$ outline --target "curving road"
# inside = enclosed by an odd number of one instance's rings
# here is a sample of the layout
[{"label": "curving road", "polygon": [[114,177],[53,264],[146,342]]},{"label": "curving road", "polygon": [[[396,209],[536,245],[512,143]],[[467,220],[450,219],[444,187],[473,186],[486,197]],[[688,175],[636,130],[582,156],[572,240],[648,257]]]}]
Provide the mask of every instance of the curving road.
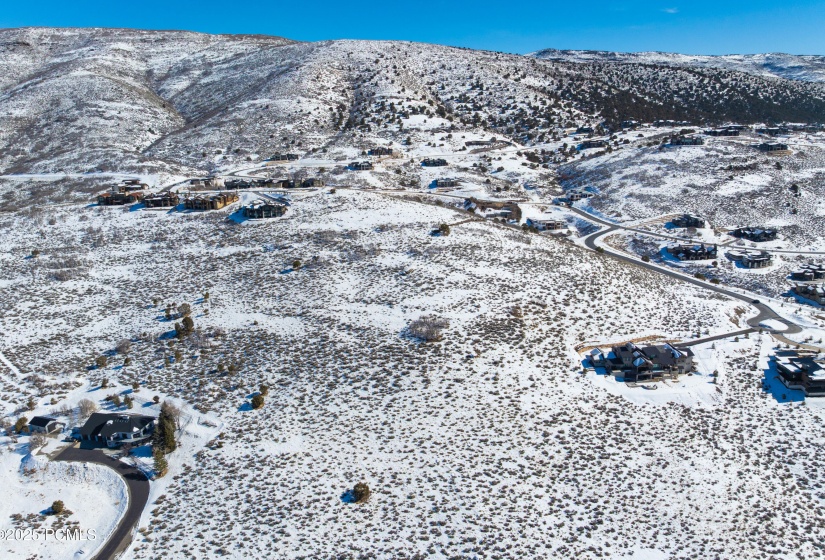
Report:
[{"label": "curving road", "polygon": [[149,482],[145,475],[138,469],[104,454],[98,449],[84,449],[74,446],[70,446],[58,454],[54,460],[72,462],[84,462],[98,464],[112,469],[120,475],[124,480],[128,489],[129,499],[127,510],[103,547],[98,551],[92,560],[112,560],[125,550],[131,542],[133,530],[140,518],[149,496]]},{"label": "curving road", "polygon": [[[784,324],[787,328],[781,334],[794,334],[803,331],[798,325],[780,316],[767,305],[747,295],[735,292],[701,280],[649,263],[601,247],[605,254],[617,259],[670,277],[744,302],[755,308],[759,314],[747,320],[748,325],[754,328],[762,328],[769,331],[774,330],[766,327],[760,327],[760,323],[767,320],[773,320]],[[597,249],[596,240],[602,236],[623,229],[606,221],[588,216],[594,221],[609,226],[586,237],[584,242],[587,247],[595,251]]]}]

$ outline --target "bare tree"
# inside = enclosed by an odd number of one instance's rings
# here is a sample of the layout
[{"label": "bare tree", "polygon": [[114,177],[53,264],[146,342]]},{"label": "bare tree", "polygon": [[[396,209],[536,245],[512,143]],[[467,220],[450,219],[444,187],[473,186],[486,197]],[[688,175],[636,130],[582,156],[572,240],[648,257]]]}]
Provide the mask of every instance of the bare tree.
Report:
[{"label": "bare tree", "polygon": [[38,449],[44,446],[48,442],[47,438],[44,434],[38,433],[32,433],[29,439],[29,448],[31,453]]},{"label": "bare tree", "polygon": [[98,410],[98,406],[92,400],[88,399],[81,399],[78,403],[78,407],[81,419],[86,419],[93,413]]}]

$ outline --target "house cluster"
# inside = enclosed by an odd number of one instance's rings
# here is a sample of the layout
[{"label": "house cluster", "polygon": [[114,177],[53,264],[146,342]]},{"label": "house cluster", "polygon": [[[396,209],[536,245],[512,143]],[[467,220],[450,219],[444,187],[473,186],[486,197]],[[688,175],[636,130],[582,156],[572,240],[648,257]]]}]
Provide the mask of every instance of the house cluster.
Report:
[{"label": "house cluster", "polygon": [[520,208],[516,202],[510,201],[498,201],[482,200],[475,198],[469,198],[464,200],[464,208],[467,210],[473,210],[485,217],[490,218],[499,218],[520,221],[522,216]]},{"label": "house cluster", "polygon": [[674,146],[693,146],[704,145],[704,139],[700,137],[696,136],[679,136],[675,137],[672,137],[669,142],[669,145]]},{"label": "house cluster", "polygon": [[629,341],[624,345],[613,347],[607,353],[598,348],[590,352],[588,359],[594,368],[603,368],[608,373],[632,382],[662,380],[665,376],[672,377],[693,371],[694,353],[688,348],[664,344],[639,347]]},{"label": "house cluster", "polygon": [[184,201],[184,208],[187,210],[204,211],[221,209],[228,205],[238,201],[239,199],[237,192],[222,192],[212,195],[199,195],[192,197],[187,197]]},{"label": "house cluster", "polygon": [[608,143],[606,140],[600,139],[595,140],[586,140],[579,144],[579,150],[583,150],[595,148],[602,148],[607,147]]},{"label": "house cluster", "polygon": [[727,253],[727,257],[731,260],[739,263],[744,267],[750,269],[759,269],[768,267],[773,264],[772,255],[766,251],[756,250],[732,250]]},{"label": "house cluster", "polygon": [[446,160],[442,158],[426,158],[421,161],[422,166],[429,167],[441,167],[449,165]]},{"label": "house cluster", "polygon": [[748,240],[754,242],[764,242],[776,240],[778,236],[778,230],[774,228],[741,227],[729,232],[732,236]]},{"label": "house cluster", "polygon": [[821,284],[798,284],[792,287],[792,292],[803,298],[814,302],[820,305],[825,305],[825,287]]},{"label": "house cluster", "polygon": [[132,444],[142,443],[148,440],[154,431],[156,423],[156,417],[134,414],[112,413],[93,413],[82,427],[76,428],[73,434],[78,440],[103,444],[111,448],[127,443]]},{"label": "house cluster", "polygon": [[568,228],[566,222],[554,219],[532,218],[528,218],[525,223],[526,227],[534,228],[540,231],[557,231]]},{"label": "house cluster", "polygon": [[772,155],[787,155],[791,153],[788,145],[784,143],[765,142],[755,146],[760,151],[768,153]]},{"label": "house cluster", "polygon": [[370,156],[389,156],[393,154],[393,149],[386,147],[375,147],[366,152]]},{"label": "house cluster", "polygon": [[667,127],[686,126],[690,124],[688,121],[661,120],[657,120],[652,123],[654,127]]},{"label": "house cluster", "polygon": [[681,261],[687,261],[708,260],[717,258],[718,250],[716,245],[703,244],[678,244],[669,246],[668,251],[671,255]]},{"label": "house cluster", "polygon": [[351,162],[349,165],[349,169],[355,171],[365,171],[372,170],[373,166],[371,162],[367,161],[363,161],[359,162]]},{"label": "house cluster", "polygon": [[798,389],[803,391],[807,397],[825,396],[825,358],[814,352],[786,350],[788,351],[779,351],[771,358],[775,366],[780,379],[784,385],[790,389]]},{"label": "house cluster", "polygon": [[809,263],[800,267],[800,269],[792,271],[790,275],[791,280],[806,282],[810,282],[818,280],[825,280],[825,265],[813,263]]},{"label": "house cluster", "polygon": [[671,220],[672,226],[680,228],[704,228],[706,223],[704,218],[687,214],[683,214]]},{"label": "house cluster", "polygon": [[245,218],[252,219],[260,219],[280,217],[286,213],[288,206],[284,203],[280,203],[270,200],[258,199],[247,205],[242,208],[242,213]]}]

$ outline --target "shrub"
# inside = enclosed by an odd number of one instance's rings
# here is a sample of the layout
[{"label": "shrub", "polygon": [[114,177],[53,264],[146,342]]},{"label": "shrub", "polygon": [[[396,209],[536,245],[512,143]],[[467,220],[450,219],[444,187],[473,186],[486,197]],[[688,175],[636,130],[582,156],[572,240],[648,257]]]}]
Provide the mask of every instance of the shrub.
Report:
[{"label": "shrub", "polygon": [[369,487],[366,483],[360,482],[355,485],[353,489],[353,496],[355,503],[362,503],[366,502],[369,498],[371,494]]},{"label": "shrub", "polygon": [[650,260],[651,260],[649,255],[643,255],[641,260],[644,262],[650,262]]},{"label": "shrub", "polygon": [[295,270],[299,269],[301,267],[301,263],[300,260],[296,259],[292,264],[292,268]]},{"label": "shrub", "polygon": [[43,447],[47,442],[47,438],[44,434],[38,433],[32,433],[29,439],[29,445],[30,451]]},{"label": "shrub", "polygon": [[447,223],[443,223],[439,225],[438,231],[440,235],[444,236],[448,236],[450,233],[450,227]]},{"label": "shrub", "polygon": [[443,338],[442,333],[443,329],[448,328],[449,322],[445,319],[437,318],[431,315],[425,315],[410,323],[408,330],[409,334],[414,337],[428,342],[439,341]]},{"label": "shrub", "polygon": [[268,390],[269,390],[268,386],[264,384],[261,384],[259,388],[259,391],[262,396],[266,396],[268,394]]},{"label": "shrub", "polygon": [[121,339],[117,344],[115,348],[118,353],[124,355],[129,353],[131,349],[131,344],[130,340],[126,339]]},{"label": "shrub", "polygon": [[55,500],[52,504],[50,509],[53,514],[59,514],[63,512],[65,508],[64,503],[60,500]]},{"label": "shrub", "polygon": [[253,409],[260,409],[264,404],[264,398],[262,395],[258,394],[258,395],[253,396],[251,400],[251,404]]},{"label": "shrub", "polygon": [[107,364],[107,360],[106,356],[100,355],[102,356],[97,357],[95,361],[95,366],[99,369],[105,368]]},{"label": "shrub", "polygon": [[20,417],[15,423],[14,428],[17,433],[21,433],[26,426],[28,425],[28,421],[26,417]]}]

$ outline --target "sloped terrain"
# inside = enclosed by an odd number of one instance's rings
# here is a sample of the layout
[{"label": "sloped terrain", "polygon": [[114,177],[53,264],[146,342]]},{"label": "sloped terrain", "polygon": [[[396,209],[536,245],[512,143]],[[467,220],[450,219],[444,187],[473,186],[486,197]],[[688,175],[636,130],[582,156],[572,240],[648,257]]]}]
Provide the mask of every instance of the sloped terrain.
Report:
[{"label": "sloped terrain", "polygon": [[221,166],[259,161],[277,152],[322,152],[339,147],[363,149],[378,141],[397,144],[431,142],[430,131],[502,137],[527,145],[555,139],[564,127],[603,119],[615,127],[622,119],[762,122],[820,120],[825,112],[825,89],[819,84],[768,78],[722,69],[597,62],[575,63],[403,42],[338,41],[300,44],[273,37],[211,36],[191,33],[84,29],[15,29],[0,31],[2,81],[0,85],[0,168],[6,172],[169,171],[191,170],[210,171]]}]

